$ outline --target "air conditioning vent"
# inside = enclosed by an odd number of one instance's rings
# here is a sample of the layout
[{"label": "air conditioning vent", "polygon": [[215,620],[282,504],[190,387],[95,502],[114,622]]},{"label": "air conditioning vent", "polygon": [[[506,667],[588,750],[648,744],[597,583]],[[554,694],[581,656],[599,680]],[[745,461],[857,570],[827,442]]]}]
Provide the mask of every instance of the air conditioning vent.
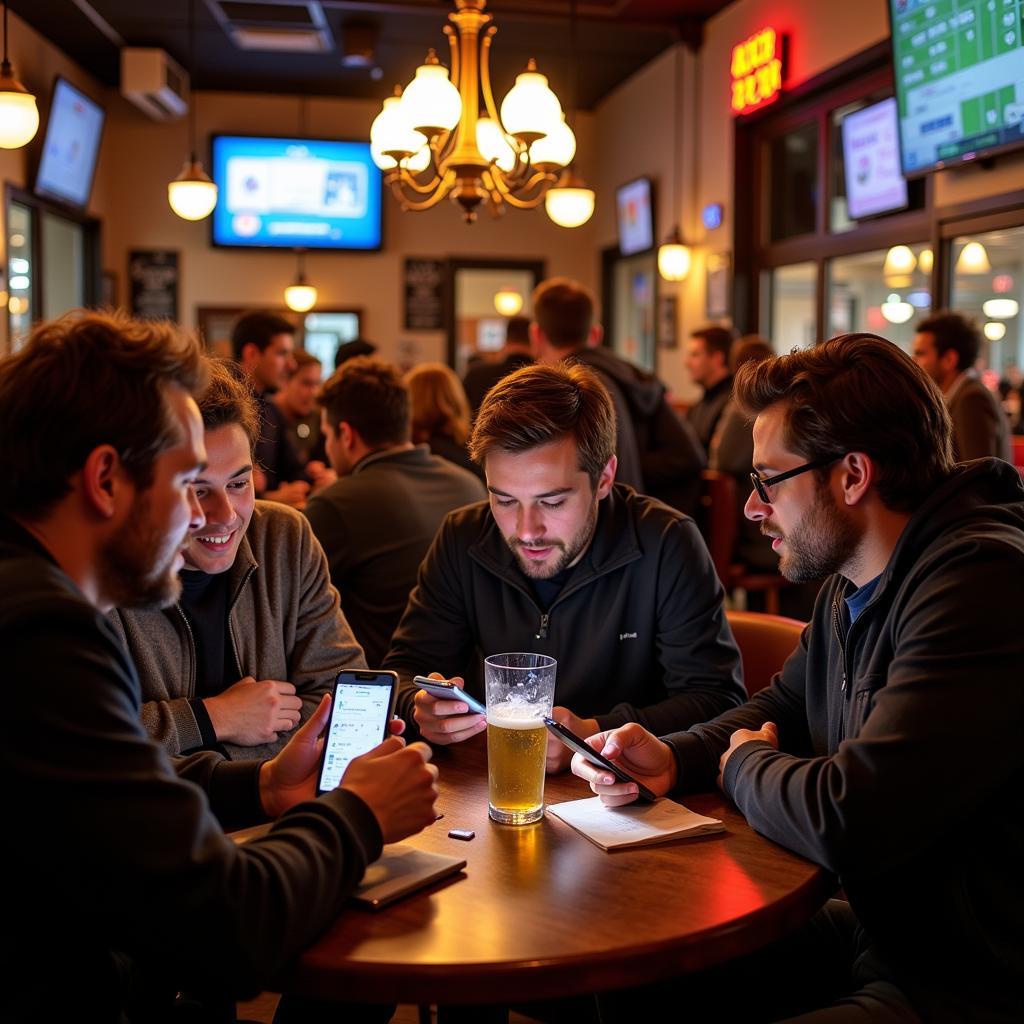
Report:
[{"label": "air conditioning vent", "polygon": [[163,49],[126,47],[121,50],[121,94],[155,121],[170,121],[184,116],[188,109],[189,76]]}]

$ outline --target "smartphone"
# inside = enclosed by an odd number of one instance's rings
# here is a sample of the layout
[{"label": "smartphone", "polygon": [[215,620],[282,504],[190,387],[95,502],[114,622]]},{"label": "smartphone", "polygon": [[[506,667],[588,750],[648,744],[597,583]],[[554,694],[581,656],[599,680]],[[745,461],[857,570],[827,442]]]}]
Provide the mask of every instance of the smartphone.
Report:
[{"label": "smartphone", "polygon": [[479,701],[448,681],[434,679],[423,676],[414,676],[414,683],[425,691],[438,698],[444,700],[461,701],[467,704],[471,712],[479,714],[486,714],[486,707]]},{"label": "smartphone", "polygon": [[340,672],[336,678],[330,717],[324,741],[317,787],[318,795],[337,788],[351,760],[375,747],[389,735],[388,724],[394,713],[399,677],[392,671],[355,670]]},{"label": "smartphone", "polygon": [[548,729],[567,746],[593,764],[607,770],[615,776],[619,781],[636,785],[639,791],[638,796],[639,802],[653,802],[657,799],[654,793],[623,769],[588,745],[583,739],[553,719],[545,716],[543,720]]}]

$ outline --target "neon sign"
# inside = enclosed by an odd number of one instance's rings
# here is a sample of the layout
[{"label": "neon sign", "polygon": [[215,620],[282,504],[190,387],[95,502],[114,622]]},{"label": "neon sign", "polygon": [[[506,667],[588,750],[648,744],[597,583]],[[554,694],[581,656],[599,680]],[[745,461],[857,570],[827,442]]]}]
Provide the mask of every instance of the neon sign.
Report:
[{"label": "neon sign", "polygon": [[777,98],[782,89],[784,69],[784,37],[780,37],[773,28],[765,28],[733,47],[731,59],[732,96],[731,104],[734,114],[745,114],[757,109]]}]

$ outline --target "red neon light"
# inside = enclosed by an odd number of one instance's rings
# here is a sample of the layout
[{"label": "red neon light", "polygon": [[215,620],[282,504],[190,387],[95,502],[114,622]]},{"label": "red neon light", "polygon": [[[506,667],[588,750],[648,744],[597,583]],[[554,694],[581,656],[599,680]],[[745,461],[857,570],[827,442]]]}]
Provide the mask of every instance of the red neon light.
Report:
[{"label": "red neon light", "polygon": [[732,80],[732,93],[731,104],[734,114],[748,113],[774,100],[781,92],[784,69],[782,40],[772,28],[765,28],[733,47],[730,68]]}]

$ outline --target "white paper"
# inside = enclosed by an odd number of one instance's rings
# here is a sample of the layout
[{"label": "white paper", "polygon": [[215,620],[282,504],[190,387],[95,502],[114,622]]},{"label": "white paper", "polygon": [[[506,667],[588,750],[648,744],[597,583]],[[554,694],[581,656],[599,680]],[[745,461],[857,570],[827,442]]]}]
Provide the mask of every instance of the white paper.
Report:
[{"label": "white paper", "polygon": [[702,835],[721,831],[725,828],[720,820],[700,815],[673,801],[662,798],[651,804],[636,803],[616,808],[606,807],[597,796],[548,806],[547,810],[604,849],[653,844],[685,836]]}]

